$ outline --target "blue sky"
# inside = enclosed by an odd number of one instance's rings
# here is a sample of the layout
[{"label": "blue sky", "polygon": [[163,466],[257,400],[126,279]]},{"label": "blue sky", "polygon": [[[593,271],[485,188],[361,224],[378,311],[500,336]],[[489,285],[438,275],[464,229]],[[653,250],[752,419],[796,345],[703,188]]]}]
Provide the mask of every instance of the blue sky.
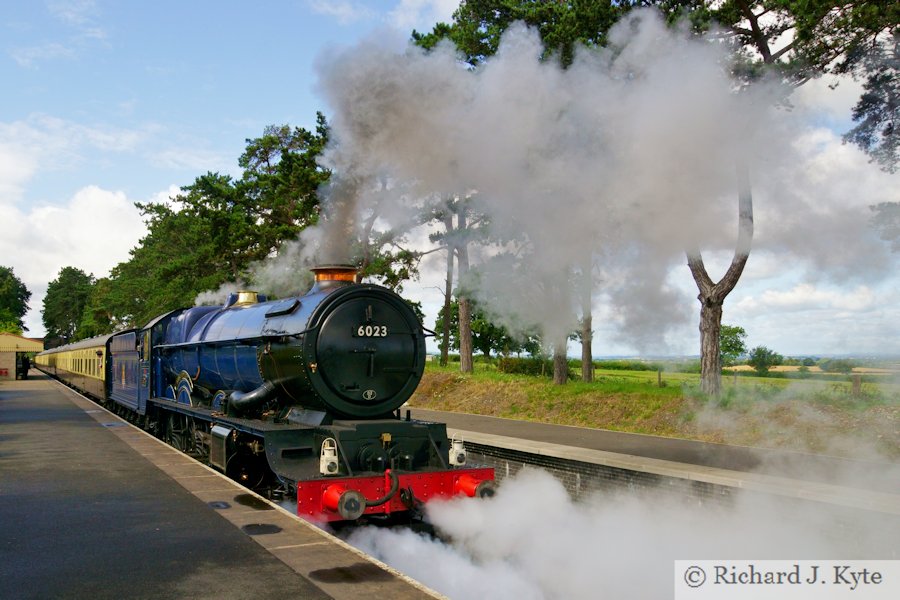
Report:
[{"label": "blue sky", "polygon": [[[313,125],[316,111],[331,112],[316,92],[316,58],[370,35],[407,38],[412,29],[428,30],[437,20],[448,20],[456,4],[447,0],[398,0],[370,1],[283,0],[252,3],[225,0],[134,2],[103,0],[4,2],[0,8],[0,76],[3,82],[0,109],[0,264],[12,267],[33,293],[26,321],[31,336],[44,335],[39,312],[47,283],[67,264],[100,276],[125,259],[145,230],[133,202],[162,201],[207,170],[239,175],[237,160],[248,138],[259,136],[267,124]],[[746,327],[751,345],[765,344],[785,354],[900,352],[900,287],[892,274],[818,277],[814,260],[788,270],[776,267],[777,253],[765,250],[765,223],[785,217],[765,208],[763,193],[757,214],[761,250],[753,253],[743,279],[726,303],[726,322]],[[804,87],[794,101],[808,116],[808,128],[796,134],[808,160],[797,166],[797,186],[813,196],[827,190],[835,204],[857,206],[861,214],[876,201],[900,201],[897,181],[872,168],[858,151],[839,142],[858,86],[846,81],[834,92],[824,80]],[[631,354],[637,350],[614,336],[615,306],[596,306],[596,354]],[[406,289],[432,312],[439,303],[440,261],[425,262],[421,282]],[[696,354],[699,341],[695,321],[669,332],[662,352]],[[686,268],[671,273],[671,286],[681,289],[696,314],[695,289]],[[816,247],[828,247],[828,239],[817,239]]]},{"label": "blue sky", "polygon": [[333,44],[346,44],[376,29],[398,27],[418,21],[428,28],[429,2],[360,2],[355,10],[347,3],[302,0],[274,1],[252,5],[240,1],[142,2],[88,1],[6,2],[0,10],[3,43],[0,70],[6,89],[1,102],[3,122],[27,123],[40,132],[79,127],[69,132],[78,148],[54,158],[54,168],[65,173],[66,183],[47,176],[29,181],[26,201],[53,201],[65,188],[100,183],[140,199],[160,191],[161,178],[168,177],[171,183],[187,182],[205,170],[234,170],[246,138],[258,136],[267,124],[313,125],[316,111],[326,109],[314,96],[314,58]]},{"label": "blue sky", "polygon": [[239,175],[237,160],[248,138],[258,137],[270,123],[314,127],[316,110],[328,111],[315,94],[315,58],[335,45],[351,44],[362,35],[380,34],[407,37],[414,27],[428,29],[438,19],[448,19],[455,6],[445,1],[393,0],[349,3],[320,0],[279,0],[256,4],[224,0],[136,2],[94,0],[54,0],[43,2],[8,2],[0,5],[0,74],[5,92],[0,96],[0,205],[7,214],[0,230],[2,263],[12,266],[33,293],[27,324],[31,336],[44,333],[39,311],[46,285],[68,263],[103,277],[114,264],[124,260],[144,231],[133,201],[163,200],[207,170]]}]

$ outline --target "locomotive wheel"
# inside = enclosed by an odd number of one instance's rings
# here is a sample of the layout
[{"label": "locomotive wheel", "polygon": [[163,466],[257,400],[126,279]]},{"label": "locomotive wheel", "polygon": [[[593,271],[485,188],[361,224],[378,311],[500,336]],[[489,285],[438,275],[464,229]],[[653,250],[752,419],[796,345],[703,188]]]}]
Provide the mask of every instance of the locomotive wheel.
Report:
[{"label": "locomotive wheel", "polygon": [[195,437],[193,420],[185,415],[174,413],[169,413],[166,423],[166,434],[165,441],[180,451],[186,453],[190,453],[194,448],[193,442]]},{"label": "locomotive wheel", "polygon": [[251,489],[259,488],[266,477],[267,466],[265,458],[248,453],[236,453],[229,458],[226,465],[226,475],[245,486]]}]

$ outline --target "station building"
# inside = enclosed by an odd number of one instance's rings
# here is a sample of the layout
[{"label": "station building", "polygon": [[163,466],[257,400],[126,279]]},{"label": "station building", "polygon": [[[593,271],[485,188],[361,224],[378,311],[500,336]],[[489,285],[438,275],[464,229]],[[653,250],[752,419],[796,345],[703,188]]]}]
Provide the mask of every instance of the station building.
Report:
[{"label": "station building", "polygon": [[9,333],[0,333],[0,381],[17,379],[17,367],[25,354],[33,355],[33,353],[44,351],[43,341],[36,340]]}]

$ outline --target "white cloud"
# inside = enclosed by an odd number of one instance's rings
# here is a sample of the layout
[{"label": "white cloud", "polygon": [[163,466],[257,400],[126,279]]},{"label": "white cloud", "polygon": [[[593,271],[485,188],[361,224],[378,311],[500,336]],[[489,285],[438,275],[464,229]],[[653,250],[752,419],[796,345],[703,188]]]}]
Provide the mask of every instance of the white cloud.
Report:
[{"label": "white cloud", "polygon": [[47,4],[48,11],[56,18],[70,25],[77,26],[83,26],[92,23],[97,13],[96,3],[92,0],[55,0]]},{"label": "white cloud", "polygon": [[[78,186],[78,182],[57,187],[63,190],[56,198],[34,198],[28,189],[38,177],[44,178],[56,171],[70,171],[77,167],[92,166],[104,161],[108,156],[138,151],[157,128],[127,129],[104,126],[94,127],[36,113],[23,120],[0,124],[0,202],[4,215],[0,222],[0,255],[3,265],[12,267],[33,294],[25,321],[31,335],[42,335],[40,312],[47,284],[57,276],[61,267],[72,266],[99,277],[108,275],[112,267],[128,258],[129,253],[146,231],[141,215],[124,191],[111,190],[98,185]],[[173,184],[146,199],[154,202],[165,201],[179,192],[178,186]]]},{"label": "white cloud", "polygon": [[47,284],[56,277],[64,266],[73,266],[98,277],[107,276],[112,267],[128,258],[130,250],[146,232],[146,228],[133,201],[122,192],[106,190],[92,185],[79,190],[61,206],[41,205],[22,210],[6,206],[10,218],[0,220],[0,252],[5,266],[10,266],[33,294],[30,303],[31,309],[25,319],[30,335],[42,335],[40,312]]},{"label": "white cloud", "polygon": [[155,165],[163,168],[204,172],[211,170],[213,165],[222,165],[223,171],[229,163],[234,162],[225,158],[222,154],[209,150],[179,146],[165,149],[155,153],[150,158],[151,162]]},{"label": "white cloud", "polygon": [[37,169],[37,161],[32,151],[27,150],[4,141],[0,137],[0,206],[17,203],[21,198],[26,184],[32,177]]},{"label": "white cloud", "polygon": [[32,68],[36,66],[38,62],[60,59],[71,59],[75,57],[76,53],[74,49],[68,46],[55,42],[51,42],[43,45],[16,48],[10,51],[11,56],[19,66],[27,68]]},{"label": "white cloud", "polygon": [[858,100],[863,90],[861,84],[848,76],[837,77],[828,75],[820,77],[806,83],[795,91],[792,98],[797,108],[801,110],[820,113],[837,120],[849,120],[851,116],[851,110]]},{"label": "white cloud", "polygon": [[[119,154],[139,152],[146,155],[150,163],[161,168],[204,172],[213,169],[224,170],[235,161],[219,152],[198,147],[206,142],[193,139],[182,141],[177,145],[157,150],[148,147],[165,130],[157,124],[148,124],[135,128],[124,128],[105,125],[90,126],[62,119],[50,115],[35,113],[22,120],[6,123],[0,122],[0,158],[11,157],[11,161],[0,165],[0,203],[40,168],[45,171],[70,169],[87,160],[91,151]],[[95,152],[91,160],[98,159]],[[167,135],[166,144],[171,142]]]},{"label": "white cloud", "polygon": [[788,290],[767,290],[758,296],[745,297],[736,304],[736,308],[750,315],[759,314],[770,314],[774,312],[801,312],[825,310],[854,311],[864,312],[870,309],[878,303],[875,293],[867,286],[861,286],[851,289],[826,289],[807,283],[801,283]]},{"label": "white cloud", "polygon": [[381,15],[375,10],[366,6],[364,2],[348,0],[307,0],[307,4],[314,13],[331,17],[343,25],[366,21],[382,20],[399,30],[407,33],[413,29],[428,31],[438,22],[449,22],[452,14],[459,6],[459,0],[401,0],[385,15]]},{"label": "white cloud", "polygon": [[[756,224],[752,262],[755,254],[764,251],[778,258],[789,269],[806,270],[807,280],[829,280],[843,285],[877,281],[894,275],[897,256],[890,253],[890,247],[881,240],[871,223],[873,214],[869,207],[884,202],[900,202],[900,189],[895,176],[885,173],[869,162],[868,158],[857,146],[842,143],[838,134],[826,128],[810,128],[795,132],[793,146],[793,158],[783,160],[767,177],[754,182],[754,217]],[[779,161],[777,149],[773,149],[772,161]]]},{"label": "white cloud", "polygon": [[[64,41],[54,40],[41,44],[10,49],[9,53],[19,66],[26,68],[36,68],[38,63],[62,59],[69,60],[77,58],[80,53],[98,42],[103,42],[107,37],[106,31],[95,21],[99,14],[96,4],[93,0],[60,0],[47,3],[47,9],[51,16],[70,28],[70,32]],[[50,31],[51,27],[41,24],[43,30]]]},{"label": "white cloud", "polygon": [[[37,113],[24,120],[0,124],[0,205],[5,213],[0,223],[0,252],[4,266],[11,266],[33,294],[25,321],[31,335],[42,335],[40,311],[47,284],[57,276],[60,268],[73,266],[98,276],[106,276],[114,265],[128,258],[128,252],[144,234],[146,228],[134,203],[123,191],[110,191],[95,185],[82,187],[56,204],[27,197],[26,191],[35,178],[57,171],[72,169],[89,160],[90,152],[122,153],[136,150],[150,131],[88,126]],[[161,194],[171,193],[173,186]]]},{"label": "white cloud", "polygon": [[148,201],[149,203],[164,204],[168,202],[173,198],[181,193],[180,185],[172,184],[165,189],[151,196]]},{"label": "white cloud", "polygon": [[452,14],[459,6],[459,0],[402,0],[389,14],[389,21],[400,30],[407,31],[414,29],[425,32],[430,31],[437,22],[450,22]]},{"label": "white cloud", "polygon": [[360,3],[343,0],[332,1],[328,0],[308,0],[307,4],[313,12],[335,18],[340,23],[344,25],[373,18],[375,14],[372,10]]},{"label": "white cloud", "polygon": [[[133,151],[153,133],[155,128],[151,126],[140,129],[129,129],[104,126],[94,127],[72,122],[48,115],[36,113],[23,120],[0,124],[0,153],[17,157],[18,162],[27,166],[27,172],[33,175],[38,166],[43,170],[54,170],[75,167],[82,159],[82,153],[88,149],[119,153]],[[10,173],[12,167],[0,168],[0,190],[12,179],[21,180],[23,176]]]}]

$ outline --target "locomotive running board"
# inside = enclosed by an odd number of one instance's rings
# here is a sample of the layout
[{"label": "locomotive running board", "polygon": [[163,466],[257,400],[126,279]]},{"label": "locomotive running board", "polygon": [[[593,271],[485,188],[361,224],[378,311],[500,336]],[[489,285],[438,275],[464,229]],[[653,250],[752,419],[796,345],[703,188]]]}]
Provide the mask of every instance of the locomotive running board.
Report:
[{"label": "locomotive running board", "polygon": [[190,406],[176,402],[167,398],[155,397],[147,402],[164,410],[175,412],[200,419],[211,423],[226,424],[245,433],[261,436],[269,432],[278,431],[301,430],[310,430],[311,426],[288,423],[269,423],[256,420],[252,421],[236,417],[230,417],[222,413],[205,408]]}]

